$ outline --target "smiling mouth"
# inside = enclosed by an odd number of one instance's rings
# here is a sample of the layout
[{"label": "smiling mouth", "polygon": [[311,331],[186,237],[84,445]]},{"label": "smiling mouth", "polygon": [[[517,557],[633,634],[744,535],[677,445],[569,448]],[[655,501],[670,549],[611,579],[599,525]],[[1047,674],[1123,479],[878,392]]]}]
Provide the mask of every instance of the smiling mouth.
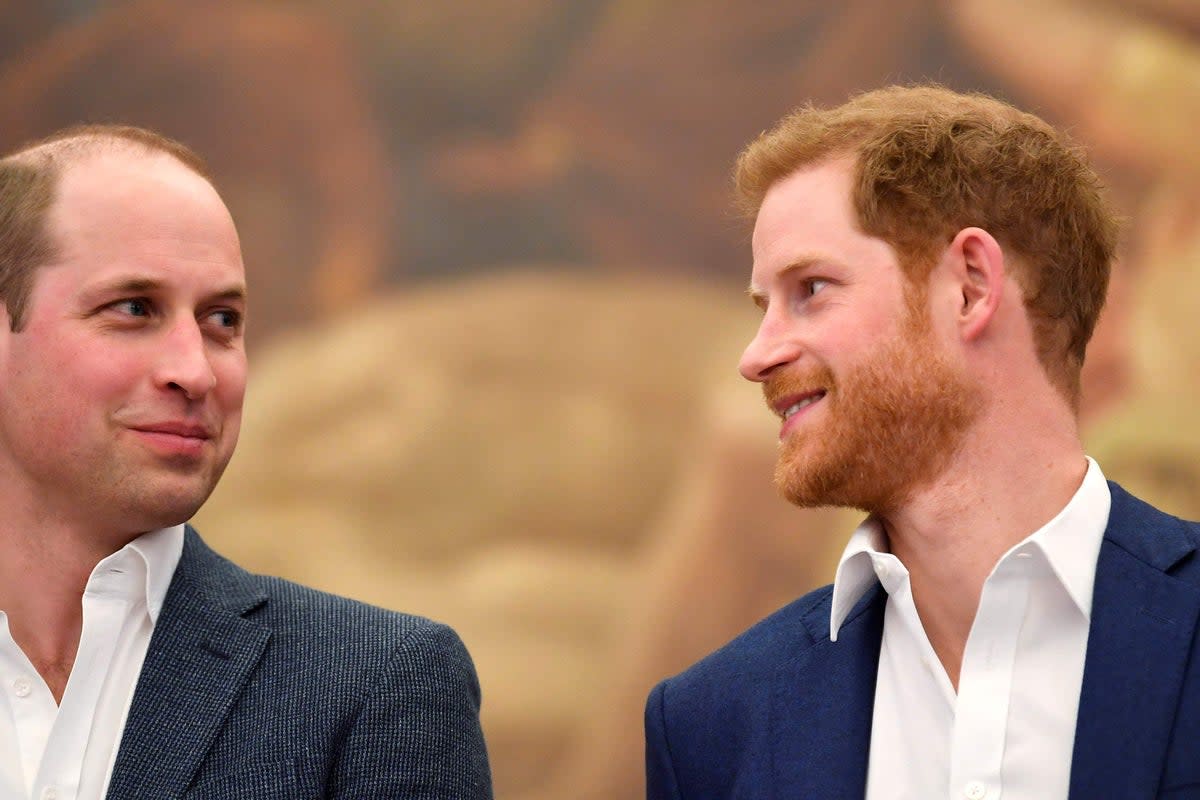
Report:
[{"label": "smiling mouth", "polygon": [[820,390],[804,397],[789,405],[780,412],[781,419],[785,422],[804,409],[824,398],[826,393],[824,390]]},{"label": "smiling mouth", "polygon": [[142,433],[167,437],[176,437],[184,439],[205,440],[214,438],[214,432],[206,426],[188,423],[176,423],[168,422],[155,424],[133,425],[132,429]]}]

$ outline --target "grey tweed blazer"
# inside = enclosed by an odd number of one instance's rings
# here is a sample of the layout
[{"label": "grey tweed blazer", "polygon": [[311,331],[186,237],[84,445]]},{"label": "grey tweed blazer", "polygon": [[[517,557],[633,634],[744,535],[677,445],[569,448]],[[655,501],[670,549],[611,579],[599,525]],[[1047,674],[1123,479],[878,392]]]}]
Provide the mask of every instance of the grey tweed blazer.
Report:
[{"label": "grey tweed blazer", "polygon": [[182,555],[153,634],[122,737],[107,795],[110,800],[325,798],[432,800],[492,798],[489,768],[479,720],[479,687],[471,659],[453,630],[424,619],[377,608],[319,592],[280,579],[250,574],[210,550],[189,526]]}]

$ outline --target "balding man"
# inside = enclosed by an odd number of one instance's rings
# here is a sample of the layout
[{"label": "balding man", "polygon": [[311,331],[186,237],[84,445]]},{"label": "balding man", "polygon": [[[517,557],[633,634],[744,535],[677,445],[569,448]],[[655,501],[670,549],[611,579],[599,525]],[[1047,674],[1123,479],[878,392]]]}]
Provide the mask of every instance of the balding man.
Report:
[{"label": "balding man", "polygon": [[743,376],[761,384],[769,407],[781,421],[776,484],[797,506],[846,506],[870,513],[844,550],[833,584],[789,605],[652,693],[646,709],[648,782],[650,798],[761,797],[1002,800],[1193,797],[1200,786],[1200,557],[1200,526],[1160,512],[1106,481],[1097,463],[1085,456],[1077,425],[1083,357],[1105,297],[1119,227],[1097,177],[1071,142],[1040,119],[991,98],[932,87],[890,88],[860,95],[839,108],[801,108],[746,148],[736,170],[740,197],[755,217],[750,295],[764,316],[740,363]]},{"label": "balding man", "polygon": [[478,719],[479,689],[471,660],[452,630],[426,620],[374,608],[241,570],[212,551],[186,523],[211,492],[235,450],[247,375],[243,338],[247,302],[241,253],[234,224],[195,153],[144,129],[103,126],[65,131],[0,160],[0,591],[0,706],[0,797],[47,799],[205,797],[490,798],[490,774]]}]

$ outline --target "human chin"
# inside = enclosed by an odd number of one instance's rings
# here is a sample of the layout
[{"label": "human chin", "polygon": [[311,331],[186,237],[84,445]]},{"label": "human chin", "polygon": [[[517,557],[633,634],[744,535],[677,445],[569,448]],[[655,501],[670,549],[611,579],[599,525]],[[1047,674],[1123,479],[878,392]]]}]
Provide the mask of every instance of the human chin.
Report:
[{"label": "human chin", "polygon": [[964,439],[978,412],[978,390],[964,375],[956,371],[918,330],[908,337],[900,337],[844,377],[827,398],[825,426],[803,438],[789,438],[782,443],[775,476],[777,488],[791,502],[801,507],[840,506],[860,508],[870,513],[885,513],[904,503],[919,488],[940,476]]},{"label": "human chin", "polygon": [[161,476],[157,479],[144,481],[124,498],[130,517],[139,521],[139,528],[149,530],[173,526],[187,521],[195,514],[207,499],[217,482],[208,475],[194,475],[187,478],[179,476],[168,479]]},{"label": "human chin", "polygon": [[[825,397],[826,425],[819,431],[796,431],[781,440],[774,478],[776,487],[789,502],[804,508],[827,506],[858,506],[853,477],[858,468],[856,446],[846,435],[856,427],[848,424],[845,417],[846,413],[854,414],[854,410],[846,408],[844,391],[839,389]],[[870,425],[869,421],[861,420],[860,426]]]},{"label": "human chin", "polygon": [[128,516],[140,520],[140,527],[146,530],[172,526],[187,521],[195,514],[212,493],[229,459],[225,452],[209,453],[210,457],[198,460],[181,459],[173,462],[161,460],[149,468],[143,463],[137,465],[130,478],[113,488],[122,495],[119,502],[127,509]]}]

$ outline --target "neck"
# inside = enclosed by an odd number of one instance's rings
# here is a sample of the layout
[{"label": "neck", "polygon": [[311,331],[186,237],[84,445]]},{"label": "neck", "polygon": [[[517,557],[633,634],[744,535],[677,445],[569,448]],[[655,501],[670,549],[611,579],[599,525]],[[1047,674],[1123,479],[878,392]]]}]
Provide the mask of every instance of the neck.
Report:
[{"label": "neck", "polygon": [[[966,642],[974,620],[985,580],[1004,553],[1047,523],[1064,508],[1081,484],[1088,467],[1074,424],[1031,425],[1027,416],[1022,424],[1003,419],[985,420],[973,431],[942,477],[894,512],[880,515],[892,550],[909,571],[913,597],[925,631],[956,688]],[[1011,431],[1026,431],[1024,439],[1013,438]]]},{"label": "neck", "polygon": [[107,540],[53,520],[8,517],[0,526],[0,608],[5,612],[12,637],[48,685],[56,700],[60,701],[73,665],[82,629],[82,596],[91,572],[99,561],[124,545],[108,546],[101,543]]}]

